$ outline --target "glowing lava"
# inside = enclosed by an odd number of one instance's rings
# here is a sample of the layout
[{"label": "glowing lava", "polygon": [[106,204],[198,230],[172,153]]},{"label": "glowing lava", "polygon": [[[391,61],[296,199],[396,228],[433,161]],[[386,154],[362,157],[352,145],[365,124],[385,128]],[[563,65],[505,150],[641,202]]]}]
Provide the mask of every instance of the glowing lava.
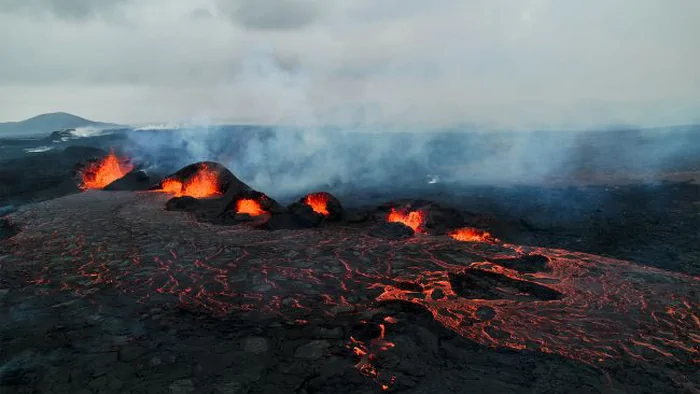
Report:
[{"label": "glowing lava", "polygon": [[111,149],[109,155],[100,161],[92,164],[82,171],[82,181],[80,188],[84,190],[89,189],[102,189],[108,185],[124,176],[133,169],[133,165],[126,159],[119,159]]},{"label": "glowing lava", "polygon": [[240,214],[247,214],[251,216],[258,216],[265,213],[265,212],[258,201],[253,199],[239,199],[236,204],[236,212]]},{"label": "glowing lava", "polygon": [[387,222],[398,222],[403,224],[413,229],[417,233],[422,232],[422,228],[424,219],[424,214],[421,210],[415,211],[411,211],[407,213],[398,211],[392,208],[390,213],[387,218]]},{"label": "glowing lava", "polygon": [[218,185],[218,176],[216,172],[211,170],[204,165],[197,173],[184,183],[174,179],[167,179],[162,182],[162,190],[165,192],[174,194],[177,196],[188,196],[196,198],[204,198],[222,194]]},{"label": "glowing lava", "polygon": [[324,193],[315,193],[307,195],[303,202],[312,208],[314,212],[318,213],[322,215],[327,216],[330,214],[327,205],[329,201],[328,195]]},{"label": "glowing lava", "polygon": [[[351,336],[349,343],[345,346],[351,350],[359,359],[355,366],[361,374],[370,378],[380,385],[381,389],[385,391],[389,389],[395,382],[397,378],[393,375],[389,375],[380,373],[375,366],[379,352],[383,352],[395,347],[395,344],[385,339],[386,329],[385,324],[379,324],[380,332],[379,337],[373,339],[367,344]],[[392,325],[397,321],[395,318],[387,316],[384,321]]]},{"label": "glowing lava", "polygon": [[491,242],[495,240],[491,235],[491,234],[485,231],[473,228],[467,228],[461,228],[453,231],[448,234],[451,238],[459,241],[468,242]]}]

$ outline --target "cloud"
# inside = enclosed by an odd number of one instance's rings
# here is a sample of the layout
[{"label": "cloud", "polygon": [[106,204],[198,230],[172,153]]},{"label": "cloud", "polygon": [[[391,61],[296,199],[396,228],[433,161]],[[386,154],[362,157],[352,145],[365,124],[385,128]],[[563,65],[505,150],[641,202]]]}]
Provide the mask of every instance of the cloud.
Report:
[{"label": "cloud", "polygon": [[59,109],[91,117],[124,122],[168,121],[206,115],[212,119],[291,123],[375,122],[433,126],[468,124],[518,128],[549,127],[579,127],[615,123],[640,124],[685,123],[700,120],[700,55],[692,38],[700,35],[700,3],[694,0],[679,0],[666,4],[653,0],[592,0],[581,4],[542,0],[434,0],[401,0],[336,2],[301,0],[170,0],[165,7],[160,0],[76,2],[20,1],[0,1],[0,46],[3,50],[0,66],[0,119],[16,119]]},{"label": "cloud", "polygon": [[298,29],[306,26],[314,22],[319,15],[323,2],[316,0],[219,0],[220,9],[229,16],[237,23],[249,29],[272,30],[285,30]]},{"label": "cloud", "polygon": [[0,12],[27,14],[25,15],[38,16],[51,15],[70,20],[82,20],[98,16],[110,14],[131,0],[3,0],[0,4]]}]

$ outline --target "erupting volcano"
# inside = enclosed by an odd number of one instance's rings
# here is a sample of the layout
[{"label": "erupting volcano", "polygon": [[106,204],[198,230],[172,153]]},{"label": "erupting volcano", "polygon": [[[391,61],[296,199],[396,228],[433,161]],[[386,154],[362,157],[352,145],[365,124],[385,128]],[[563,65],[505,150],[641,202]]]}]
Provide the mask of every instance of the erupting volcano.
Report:
[{"label": "erupting volcano", "polygon": [[258,201],[254,199],[243,198],[237,201],[236,206],[236,213],[241,214],[246,214],[252,216],[258,216],[264,214],[266,212]]},{"label": "erupting volcano", "polygon": [[121,159],[117,157],[113,150],[110,151],[109,155],[97,162],[91,163],[81,171],[81,175],[82,181],[79,187],[83,190],[92,189],[102,189],[117,180],[123,177],[134,168],[128,159]]},{"label": "erupting volcano", "polygon": [[326,193],[313,193],[308,195],[304,198],[303,203],[311,207],[313,211],[327,217],[330,213],[328,209],[329,195]]},{"label": "erupting volcano", "polygon": [[183,182],[172,178],[164,180],[161,185],[164,192],[171,193],[177,197],[186,196],[197,198],[206,198],[222,194],[219,188],[218,174],[205,165],[202,165],[200,169],[191,177],[187,180]]},{"label": "erupting volcano", "polygon": [[407,212],[403,212],[392,208],[387,218],[387,222],[396,222],[401,223],[413,229],[417,233],[421,233],[423,230],[424,218],[424,214],[421,210]]}]

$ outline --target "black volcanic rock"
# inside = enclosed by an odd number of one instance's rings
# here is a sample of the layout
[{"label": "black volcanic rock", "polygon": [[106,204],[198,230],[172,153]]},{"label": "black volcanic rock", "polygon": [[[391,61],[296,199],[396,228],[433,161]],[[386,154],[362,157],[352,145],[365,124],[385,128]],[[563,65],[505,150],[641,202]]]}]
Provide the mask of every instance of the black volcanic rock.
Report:
[{"label": "black volcanic rock", "polygon": [[63,150],[64,154],[69,157],[73,157],[80,160],[84,160],[92,158],[100,158],[108,155],[108,152],[103,149],[93,147],[85,146],[68,146]]},{"label": "black volcanic rock", "polygon": [[373,226],[370,230],[369,234],[373,236],[378,238],[395,239],[401,239],[408,238],[412,237],[415,233],[413,229],[401,223],[395,222],[380,222]]},{"label": "black volcanic rock", "polygon": [[198,210],[201,206],[200,200],[196,198],[188,196],[184,196],[180,197],[175,197],[171,199],[166,202],[166,211],[177,211],[194,212]]},{"label": "black volcanic rock", "polygon": [[367,222],[370,218],[370,212],[363,210],[353,210],[351,211],[345,211],[345,221],[349,223],[362,223]]},{"label": "black volcanic rock", "polygon": [[133,170],[121,178],[104,187],[104,190],[117,191],[143,191],[151,188],[152,184],[150,176],[144,170]]},{"label": "black volcanic rock", "polygon": [[6,219],[0,219],[0,240],[6,239],[11,237],[20,232],[19,228],[10,221]]},{"label": "black volcanic rock", "polygon": [[316,212],[308,205],[300,203],[292,203],[288,208],[289,212],[293,215],[296,222],[303,228],[310,228],[319,226],[323,221],[326,217],[323,215]]}]

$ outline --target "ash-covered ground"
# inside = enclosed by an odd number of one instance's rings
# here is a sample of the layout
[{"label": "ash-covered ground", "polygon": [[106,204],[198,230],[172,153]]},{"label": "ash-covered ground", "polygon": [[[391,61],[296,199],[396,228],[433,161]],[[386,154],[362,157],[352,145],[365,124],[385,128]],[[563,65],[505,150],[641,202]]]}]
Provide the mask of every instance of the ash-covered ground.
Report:
[{"label": "ash-covered ground", "polygon": [[[369,157],[338,179],[323,176],[317,186],[299,174],[305,193],[324,190],[334,193],[347,210],[374,212],[378,205],[428,199],[453,210],[464,224],[489,231],[497,242],[460,242],[441,234],[418,234],[403,238],[377,236],[375,222],[343,222],[306,229],[265,231],[248,224],[213,224],[190,213],[165,210],[168,194],[150,191],[82,191],[75,185],[75,165],[97,154],[93,148],[114,148],[137,159],[154,182],[188,162],[207,159],[223,162],[238,177],[286,205],[300,197],[286,176],[330,158],[321,153],[290,161],[261,146],[279,137],[266,136],[249,146],[242,134],[209,158],[176,137],[152,150],[154,138],[120,133],[86,139],[55,138],[50,141],[2,141],[0,245],[1,349],[1,392],[272,393],[384,392],[699,392],[699,343],[700,203],[698,139],[691,131],[683,134],[682,150],[665,135],[653,138],[628,132],[576,136],[577,155],[569,154],[554,172],[534,166],[538,182],[492,181],[477,165],[504,148],[486,137],[446,134],[429,140],[443,152],[424,162],[414,153],[387,162]],[[534,151],[509,164],[513,173],[528,172],[513,166],[534,165],[540,152]],[[612,150],[614,143],[627,143],[648,155],[645,163],[634,161],[644,155]],[[412,146],[404,136],[378,137],[396,140],[376,144]],[[461,167],[473,168],[479,181],[464,182]],[[449,151],[459,145],[468,161],[460,164]],[[258,151],[260,158],[245,157],[246,147]],[[342,147],[347,136],[332,141]]]}]

